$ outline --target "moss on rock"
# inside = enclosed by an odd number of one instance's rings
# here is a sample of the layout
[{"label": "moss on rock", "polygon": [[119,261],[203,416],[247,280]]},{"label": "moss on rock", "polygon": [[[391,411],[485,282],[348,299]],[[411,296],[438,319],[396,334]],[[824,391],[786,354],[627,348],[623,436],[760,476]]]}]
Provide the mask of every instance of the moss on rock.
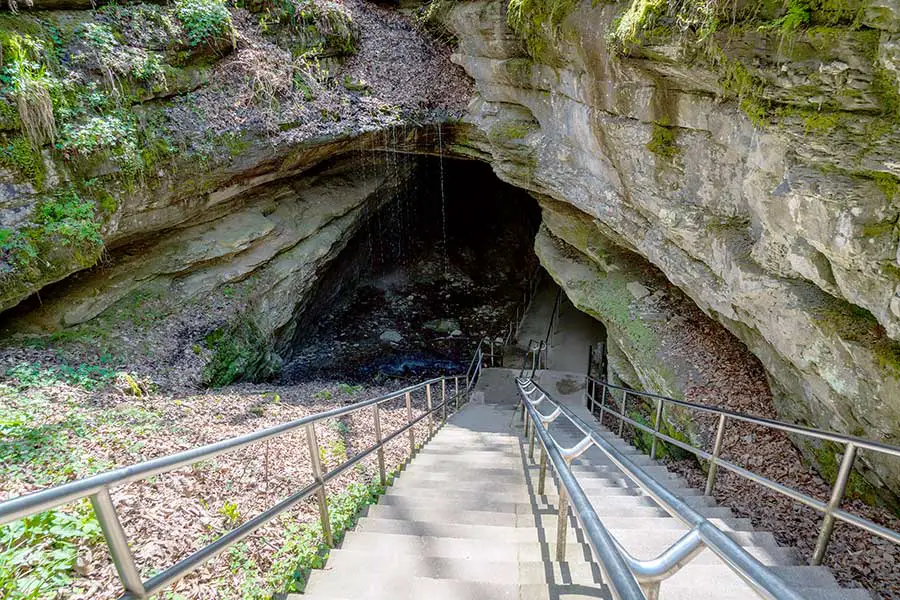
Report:
[{"label": "moss on rock", "polygon": [[205,338],[205,346],[212,354],[204,371],[206,382],[210,387],[221,387],[239,381],[259,382],[269,380],[280,372],[282,359],[274,352],[272,341],[265,338],[256,324],[250,317],[240,316],[230,323],[211,332]]}]

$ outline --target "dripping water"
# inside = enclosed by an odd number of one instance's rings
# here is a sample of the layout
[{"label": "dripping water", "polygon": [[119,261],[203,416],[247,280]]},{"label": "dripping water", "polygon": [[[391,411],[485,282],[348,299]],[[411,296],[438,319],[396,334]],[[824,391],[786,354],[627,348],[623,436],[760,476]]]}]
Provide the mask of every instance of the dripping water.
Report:
[{"label": "dripping water", "polygon": [[441,205],[442,229],[443,253],[443,267],[445,279],[449,277],[449,257],[448,248],[447,225],[446,204],[444,180],[443,145],[441,124],[437,123],[437,135],[439,155],[439,172]]}]

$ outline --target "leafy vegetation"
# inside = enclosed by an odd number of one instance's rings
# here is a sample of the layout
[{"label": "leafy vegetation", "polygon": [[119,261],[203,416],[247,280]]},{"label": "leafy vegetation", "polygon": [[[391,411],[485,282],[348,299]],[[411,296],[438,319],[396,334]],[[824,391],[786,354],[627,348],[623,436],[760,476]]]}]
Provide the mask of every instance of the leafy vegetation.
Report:
[{"label": "leafy vegetation", "polygon": [[234,29],[230,13],[223,0],[177,0],[175,4],[176,15],[183,25],[186,32],[191,46],[198,46],[202,44],[210,44],[223,40],[230,40],[234,43]]},{"label": "leafy vegetation", "polygon": [[8,600],[35,600],[41,598],[56,597],[56,593],[72,583],[80,548],[99,543],[102,538],[101,528],[86,500],[70,513],[56,510],[40,513],[0,527],[0,596]]},{"label": "leafy vegetation", "polygon": [[[267,577],[271,590],[298,593],[303,591],[312,569],[323,568],[327,559],[329,549],[325,542],[320,521],[310,524],[293,525],[287,524],[288,536],[285,543],[277,552],[270,572]],[[347,533],[356,523],[363,508],[376,502],[379,496],[384,493],[384,489],[377,481],[368,483],[351,483],[345,491],[330,496],[328,501],[330,523],[335,543],[339,544]],[[260,596],[257,600],[263,600],[269,596]]]},{"label": "leafy vegetation", "polygon": [[89,118],[85,122],[67,124],[63,128],[59,148],[67,159],[110,156],[126,173],[135,174],[143,167],[142,160],[137,147],[137,132],[133,119],[123,112],[116,112]]},{"label": "leafy vegetation", "polygon": [[0,39],[0,49],[5,56],[0,73],[0,84],[9,89],[16,102],[19,120],[23,134],[35,148],[55,139],[56,127],[51,90],[53,83],[47,72],[46,66],[42,61],[42,57],[46,51],[44,44],[38,39],[29,35],[14,34]]},{"label": "leafy vegetation", "polygon": [[74,367],[66,364],[55,366],[44,367],[39,363],[24,363],[9,369],[5,374],[18,389],[25,389],[63,384],[75,386],[90,391],[98,389],[106,385],[115,379],[116,371],[101,366],[81,364]]},{"label": "leafy vegetation", "polygon": [[47,268],[37,260],[66,248],[74,249],[75,258],[93,265],[103,246],[101,224],[96,218],[96,203],[84,199],[72,188],[63,188],[38,203],[32,217],[32,225],[4,233],[0,242],[0,279],[14,268],[29,270]]}]

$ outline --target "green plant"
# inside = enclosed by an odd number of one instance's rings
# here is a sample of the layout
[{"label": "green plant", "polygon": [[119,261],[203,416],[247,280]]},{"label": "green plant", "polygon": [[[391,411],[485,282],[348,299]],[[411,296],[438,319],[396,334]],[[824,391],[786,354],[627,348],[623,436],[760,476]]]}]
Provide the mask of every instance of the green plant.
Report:
[{"label": "green plant", "polygon": [[4,145],[0,143],[0,166],[11,170],[24,179],[35,183],[38,188],[42,188],[45,172],[45,168],[40,152],[23,136],[16,136]]},{"label": "green plant", "polygon": [[[563,22],[568,15],[578,4],[578,0],[510,0],[508,5],[507,18],[508,23],[524,40],[527,50],[532,57],[538,59],[542,58],[546,59],[546,55],[559,39]],[[599,0],[593,0],[592,5],[596,6]]]},{"label": "green plant", "polygon": [[352,395],[362,391],[363,387],[362,385],[353,385],[345,383],[340,383],[338,387],[340,392],[344,394]]},{"label": "green plant", "polygon": [[19,120],[23,134],[35,148],[55,139],[56,131],[56,122],[51,92],[53,82],[41,58],[45,50],[43,44],[31,35],[14,35],[6,39],[2,49],[9,54],[9,61],[4,61],[0,77],[0,81],[9,85],[17,104]]},{"label": "green plant", "polygon": [[188,40],[191,46],[211,43],[218,40],[230,39],[234,45],[234,30],[230,13],[223,0],[177,0],[175,4],[176,15],[181,22],[187,34]]},{"label": "green plant", "polygon": [[116,378],[116,372],[107,368],[92,365],[80,364],[75,366],[63,365],[47,367],[42,367],[40,363],[22,363],[7,370],[6,377],[13,381],[19,389],[23,390],[31,388],[67,384],[90,391],[98,389],[108,384]]},{"label": "green plant", "polygon": [[111,157],[119,166],[128,171],[138,171],[142,165],[141,155],[138,151],[136,126],[132,117],[121,111],[92,117],[82,122],[65,124],[62,131],[62,138],[58,146],[65,158],[70,160],[98,155]]},{"label": "green plant", "polygon": [[332,399],[333,395],[331,391],[327,389],[322,389],[314,394],[314,398],[318,400],[329,401]]},{"label": "green plant", "polygon": [[328,423],[328,428],[342,436],[346,435],[350,430],[349,426],[342,420],[336,419]]},{"label": "green plant", "polygon": [[[324,568],[329,549],[324,540],[321,523],[299,524],[288,522],[284,524],[287,532],[285,542],[275,554],[271,568],[266,576],[266,587],[280,592],[295,593],[303,593],[311,569]],[[384,493],[384,488],[377,482],[369,483],[351,483],[346,490],[329,496],[328,503],[330,524],[335,543],[340,543],[346,534],[356,523],[362,510],[367,506],[375,503],[380,495]],[[270,597],[261,595],[260,599]]]},{"label": "green plant", "polygon": [[666,7],[666,0],[633,0],[626,10],[615,20],[609,39],[612,45],[626,51],[633,46],[638,44],[643,33],[653,27],[658,17],[662,14]]},{"label": "green plant", "polygon": [[71,188],[58,191],[55,195],[40,203],[36,208],[34,220],[42,229],[44,235],[60,234],[64,242],[70,240],[102,246],[103,242],[99,223],[95,219],[95,203],[84,200]]},{"label": "green plant", "polygon": [[72,513],[55,510],[36,514],[0,527],[0,597],[10,600],[27,600],[54,597],[71,583],[80,547],[98,543],[103,535],[96,518],[84,500]]},{"label": "green plant", "polygon": [[773,29],[779,30],[785,36],[792,33],[801,27],[810,23],[811,19],[811,9],[808,0],[788,0],[785,14],[779,18],[771,22],[760,26],[760,30]]},{"label": "green plant", "polygon": [[242,518],[240,511],[236,503],[226,500],[218,510],[219,514],[223,515],[226,519],[229,525],[232,526],[239,524]]}]

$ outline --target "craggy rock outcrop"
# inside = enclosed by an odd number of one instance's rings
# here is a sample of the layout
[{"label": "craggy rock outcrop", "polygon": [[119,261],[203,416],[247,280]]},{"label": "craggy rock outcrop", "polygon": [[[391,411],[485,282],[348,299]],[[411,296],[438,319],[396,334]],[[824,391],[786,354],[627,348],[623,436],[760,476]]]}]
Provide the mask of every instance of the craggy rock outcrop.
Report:
[{"label": "craggy rock outcrop", "polygon": [[[481,132],[464,143],[471,152],[487,157],[503,180],[576,208],[578,217],[556,213],[549,230],[591,258],[604,273],[603,258],[586,250],[608,240],[647,259],[707,313],[741,339],[766,367],[780,416],[788,420],[900,444],[900,267],[898,245],[900,132],[896,6],[884,2],[846,3],[851,15],[819,14],[816,4],[805,3],[797,24],[778,6],[749,2],[728,3],[729,18],[678,28],[690,15],[674,14],[695,2],[549,2],[544,15],[539,3],[513,3],[540,14],[511,15],[522,36],[507,27],[507,2],[495,0],[456,3],[448,22],[460,39],[454,59],[476,80],[478,93],[467,118]],[[866,455],[862,469],[872,483],[900,493],[900,464]],[[638,373],[647,373],[659,355],[634,352],[642,340],[616,340]],[[828,476],[835,463],[835,448],[805,448]],[[642,376],[642,384],[678,396],[670,381]],[[590,295],[603,298],[614,294],[599,276]],[[577,303],[586,290],[566,289]],[[545,251],[541,257],[552,272],[556,265]]]},{"label": "craggy rock outcrop", "polygon": [[[18,2],[19,13],[0,13],[0,309],[10,308],[38,290],[96,264],[104,256],[126,245],[157,237],[160,232],[223,216],[243,193],[262,185],[294,177],[341,152],[378,149],[388,143],[406,150],[434,151],[434,127],[402,128],[413,119],[417,125],[446,122],[469,92],[465,77],[451,66],[444,50],[416,31],[396,12],[366,5],[362,0],[338,3],[327,0],[259,0],[232,9],[221,1],[180,0],[166,5],[135,3],[83,7],[76,2]],[[425,75],[411,83],[403,69],[407,61],[422,69]],[[386,50],[393,52],[390,64],[374,65]],[[364,80],[372,68],[380,68],[378,79]],[[444,70],[440,86],[433,82],[443,65]],[[67,313],[77,322],[78,308]]]},{"label": "craggy rock outcrop", "polygon": [[395,162],[389,165],[382,156],[361,164],[355,156],[302,178],[257,187],[204,214],[203,218],[164,232],[151,242],[144,242],[117,254],[104,268],[88,272],[57,287],[52,298],[20,318],[20,326],[28,324],[52,331],[86,323],[120,302],[137,297],[166,297],[170,305],[177,306],[199,301],[224,287],[252,299],[244,316],[252,319],[264,337],[290,342],[296,318],[319,276],[365,221],[365,217],[407,187],[412,171]]}]

